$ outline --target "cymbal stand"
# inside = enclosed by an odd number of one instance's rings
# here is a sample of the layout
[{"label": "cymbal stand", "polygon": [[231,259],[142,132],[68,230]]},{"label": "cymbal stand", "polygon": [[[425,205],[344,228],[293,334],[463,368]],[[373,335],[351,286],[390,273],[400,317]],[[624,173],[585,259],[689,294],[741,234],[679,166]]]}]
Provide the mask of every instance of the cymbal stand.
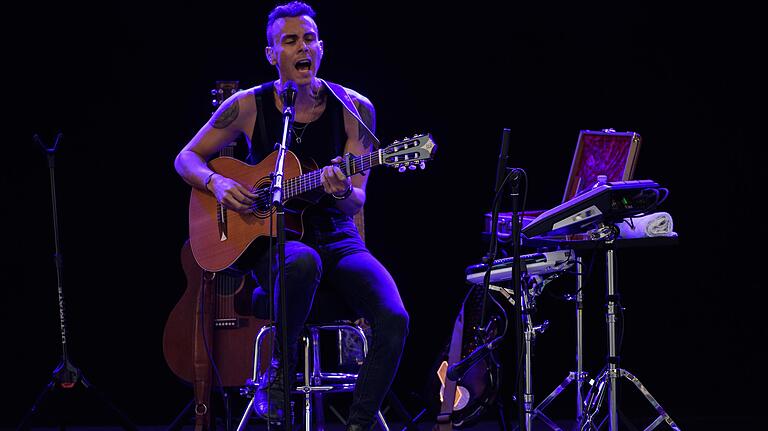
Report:
[{"label": "cymbal stand", "polygon": [[[608,398],[608,411],[609,431],[618,431],[617,385],[619,378],[625,378],[632,382],[649,402],[659,415],[645,430],[649,431],[654,429],[664,421],[674,430],[681,431],[677,425],[650,393],[634,375],[628,371],[619,367],[619,357],[617,349],[616,325],[617,319],[616,311],[621,308],[616,280],[616,256],[613,244],[620,230],[614,225],[602,225],[590,233],[591,238],[595,240],[602,240],[606,247],[606,283],[607,287],[606,302],[606,314],[608,351],[607,366],[601,374],[596,378],[593,387],[587,395],[583,420],[580,424],[580,431],[591,429],[597,430],[600,426],[594,423],[607,390]],[[596,388],[595,393],[591,390]]]},{"label": "cymbal stand", "polygon": [[563,431],[543,411],[550,403],[572,383],[575,382],[576,386],[576,413],[577,423],[581,422],[583,414],[582,406],[583,404],[583,395],[582,388],[587,375],[583,370],[583,286],[582,259],[578,255],[576,258],[576,266],[577,270],[576,277],[576,293],[568,299],[575,302],[576,308],[576,371],[571,371],[566,377],[533,411],[533,416],[537,417],[551,429],[555,431]]}]

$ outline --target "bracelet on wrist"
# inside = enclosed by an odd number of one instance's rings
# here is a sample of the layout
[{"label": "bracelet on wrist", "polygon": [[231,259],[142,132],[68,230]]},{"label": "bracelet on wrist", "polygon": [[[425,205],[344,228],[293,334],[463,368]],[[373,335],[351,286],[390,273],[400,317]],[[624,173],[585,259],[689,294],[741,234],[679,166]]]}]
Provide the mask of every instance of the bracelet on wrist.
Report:
[{"label": "bracelet on wrist", "polygon": [[208,175],[204,181],[204,186],[206,190],[208,190],[208,186],[211,181],[213,177],[216,173],[214,172],[210,172],[212,173]]},{"label": "bracelet on wrist", "polygon": [[345,200],[352,194],[354,186],[350,183],[348,188],[347,189],[342,195],[338,195],[331,193],[331,195],[334,199],[339,200]]}]

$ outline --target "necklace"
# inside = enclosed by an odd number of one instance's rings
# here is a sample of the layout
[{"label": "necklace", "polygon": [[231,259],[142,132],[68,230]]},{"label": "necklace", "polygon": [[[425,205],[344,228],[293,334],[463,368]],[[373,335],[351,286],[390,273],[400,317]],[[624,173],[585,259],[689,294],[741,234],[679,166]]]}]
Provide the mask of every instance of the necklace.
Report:
[{"label": "necklace", "polygon": [[294,132],[295,139],[297,144],[301,144],[303,135],[308,127],[309,123],[305,123],[303,126],[299,127],[296,126],[296,123],[292,123],[292,128]]},{"label": "necklace", "polygon": [[[325,103],[325,97],[322,93],[322,85],[316,90],[310,86],[310,96],[314,103],[313,103],[310,111],[307,117],[311,120],[302,126],[296,126],[294,122],[291,126],[294,133],[295,141],[297,144],[301,144],[306,129],[310,123],[314,118],[316,109]],[[276,101],[283,102],[280,98],[280,82],[275,80],[274,89]]]}]

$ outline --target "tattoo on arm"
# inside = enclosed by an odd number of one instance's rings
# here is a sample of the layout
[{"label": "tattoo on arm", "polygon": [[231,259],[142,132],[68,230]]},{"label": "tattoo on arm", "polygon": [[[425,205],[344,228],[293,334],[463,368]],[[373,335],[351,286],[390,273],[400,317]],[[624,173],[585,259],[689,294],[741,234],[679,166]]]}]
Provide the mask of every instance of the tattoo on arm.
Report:
[{"label": "tattoo on arm", "polygon": [[[372,133],[375,133],[375,128],[376,124],[375,113],[373,106],[366,103],[360,103],[358,108],[361,118],[365,124],[370,129]],[[367,133],[363,127],[359,127],[359,139],[367,146],[371,144],[366,137]]]},{"label": "tattoo on arm", "polygon": [[232,99],[229,103],[220,110],[216,112],[210,121],[210,125],[214,128],[219,129],[224,129],[235,121],[239,114],[239,104],[237,99]]}]

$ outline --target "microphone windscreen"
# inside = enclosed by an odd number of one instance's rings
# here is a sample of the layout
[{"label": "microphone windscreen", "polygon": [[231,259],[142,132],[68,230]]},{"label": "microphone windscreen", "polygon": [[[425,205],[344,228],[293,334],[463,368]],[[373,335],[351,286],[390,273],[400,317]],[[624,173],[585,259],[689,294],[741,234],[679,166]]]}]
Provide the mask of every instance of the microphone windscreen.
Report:
[{"label": "microphone windscreen", "polygon": [[281,96],[283,103],[284,107],[290,107],[292,108],[295,104],[296,95],[298,90],[295,82],[290,80],[285,82]]}]

